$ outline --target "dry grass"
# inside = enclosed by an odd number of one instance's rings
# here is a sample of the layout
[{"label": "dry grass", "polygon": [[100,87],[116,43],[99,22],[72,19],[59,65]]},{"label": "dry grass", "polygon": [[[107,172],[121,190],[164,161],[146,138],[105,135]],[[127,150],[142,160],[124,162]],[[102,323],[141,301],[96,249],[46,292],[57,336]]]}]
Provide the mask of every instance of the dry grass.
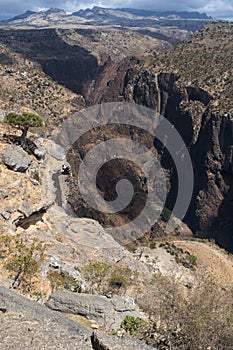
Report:
[{"label": "dry grass", "polygon": [[233,293],[220,288],[208,280],[200,279],[196,288],[185,298],[180,292],[178,284],[158,275],[156,276],[153,284],[149,287],[150,291],[141,298],[140,303],[143,310],[150,314],[150,322],[138,332],[137,336],[142,339],[146,340],[149,345],[158,346],[158,349],[174,349],[185,350],[203,349],[230,350],[233,342]]}]

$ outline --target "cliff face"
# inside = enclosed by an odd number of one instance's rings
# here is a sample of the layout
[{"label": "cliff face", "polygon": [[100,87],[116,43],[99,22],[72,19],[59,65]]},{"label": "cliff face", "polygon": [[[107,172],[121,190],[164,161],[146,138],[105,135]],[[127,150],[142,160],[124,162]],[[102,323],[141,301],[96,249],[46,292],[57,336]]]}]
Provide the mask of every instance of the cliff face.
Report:
[{"label": "cliff face", "polygon": [[207,111],[202,122],[202,126],[197,143],[192,149],[192,157],[196,173],[196,190],[193,202],[192,212],[194,215],[193,220],[191,220],[194,231],[203,236],[214,237],[221,246],[233,251],[233,235],[232,237],[233,223],[232,215],[233,209],[233,120],[227,117],[224,117],[217,113],[212,111]]},{"label": "cliff face", "polygon": [[[171,73],[163,73],[155,74],[148,70],[135,69],[135,61],[123,61],[119,67],[108,66],[100,79],[96,81],[94,103],[124,100],[146,106],[155,110],[165,116],[176,128],[184,140],[189,150],[193,164],[195,176],[193,198],[185,220],[197,236],[216,239],[217,243],[233,252],[233,240],[232,236],[233,224],[232,214],[233,209],[233,120],[230,115],[221,115],[214,107],[213,98],[206,90],[193,86],[187,86],[180,84],[178,75]],[[174,165],[166,151],[162,150],[155,140],[155,146],[160,154],[162,164],[170,175],[171,189],[166,204],[168,208],[172,209],[176,193],[177,181],[176,174],[170,171]],[[129,67],[132,66],[124,71],[125,66]],[[110,70],[113,75],[108,75]]]}]

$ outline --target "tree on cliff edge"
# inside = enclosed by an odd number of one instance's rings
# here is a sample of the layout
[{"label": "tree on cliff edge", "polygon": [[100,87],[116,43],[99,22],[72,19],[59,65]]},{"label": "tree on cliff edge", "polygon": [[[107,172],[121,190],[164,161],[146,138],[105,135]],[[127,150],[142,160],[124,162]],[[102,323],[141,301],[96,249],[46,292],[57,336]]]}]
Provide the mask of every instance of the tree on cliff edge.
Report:
[{"label": "tree on cliff edge", "polygon": [[27,146],[26,145],[26,141],[27,133],[30,127],[42,127],[43,125],[43,120],[39,115],[29,112],[23,112],[19,113],[13,112],[11,112],[6,115],[5,120],[6,122],[15,127],[19,127],[22,131],[22,133],[20,137],[20,145],[23,147]]}]

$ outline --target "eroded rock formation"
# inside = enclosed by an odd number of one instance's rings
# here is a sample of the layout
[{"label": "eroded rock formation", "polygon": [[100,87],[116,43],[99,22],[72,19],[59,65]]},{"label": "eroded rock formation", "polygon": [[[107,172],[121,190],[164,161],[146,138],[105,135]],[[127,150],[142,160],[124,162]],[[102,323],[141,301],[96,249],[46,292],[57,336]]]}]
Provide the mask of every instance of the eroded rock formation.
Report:
[{"label": "eroded rock formation", "polygon": [[[233,252],[233,240],[232,235],[233,223],[232,219],[233,205],[233,187],[232,166],[233,144],[233,121],[230,115],[220,113],[214,106],[212,102],[213,98],[209,92],[195,86],[181,84],[178,75],[171,73],[154,73],[149,70],[142,70],[136,67],[136,59],[127,59],[119,65],[109,63],[97,79],[92,93],[89,97],[93,103],[111,102],[123,100],[145,106],[155,110],[166,117],[175,127],[182,137],[190,152],[195,176],[193,198],[185,220],[197,236],[216,239],[217,243]],[[168,208],[172,209],[176,195],[177,181],[176,174],[172,170],[174,165],[166,150],[155,140],[154,144],[161,157],[161,163],[170,175],[171,189],[167,201]]]}]

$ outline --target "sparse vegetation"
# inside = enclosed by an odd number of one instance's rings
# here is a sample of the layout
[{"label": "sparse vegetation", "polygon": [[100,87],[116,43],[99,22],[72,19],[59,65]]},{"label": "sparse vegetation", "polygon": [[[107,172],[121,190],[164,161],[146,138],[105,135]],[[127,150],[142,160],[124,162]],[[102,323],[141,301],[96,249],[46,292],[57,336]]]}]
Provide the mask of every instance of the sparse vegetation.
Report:
[{"label": "sparse vegetation", "polygon": [[132,282],[131,278],[133,273],[130,268],[118,265],[119,264],[112,264],[104,262],[96,262],[94,263],[89,263],[84,270],[84,278],[88,281],[90,285],[100,292],[107,292],[113,289],[116,294],[119,290],[126,289]]},{"label": "sparse vegetation", "polygon": [[16,288],[21,290],[24,292],[29,292],[33,291],[34,286],[34,282],[39,278],[39,274],[41,270],[41,265],[45,258],[45,247],[39,242],[35,239],[29,241],[19,236],[14,236],[7,235],[1,236],[0,245],[0,258],[3,259],[3,266],[9,273],[9,277],[13,279],[12,288]]},{"label": "sparse vegetation", "polygon": [[91,280],[93,281],[99,285],[104,279],[109,272],[111,266],[109,263],[103,262],[93,262],[95,263],[90,263],[90,264],[86,266],[84,273],[84,277],[88,279],[90,282]]},{"label": "sparse vegetation", "polygon": [[184,252],[182,248],[177,247],[175,244],[168,242],[161,242],[159,246],[159,247],[163,248],[170,254],[175,257],[175,259],[178,264],[182,264],[184,267],[189,268],[195,269],[197,264],[197,257],[193,255],[192,255],[187,251]]},{"label": "sparse vegetation", "polygon": [[67,272],[50,270],[47,274],[47,277],[50,282],[52,292],[57,291],[66,290],[64,289],[71,290],[74,292],[80,291],[80,287],[81,288],[77,280],[68,274]]},{"label": "sparse vegetation", "polygon": [[209,349],[230,349],[233,342],[233,296],[232,291],[225,291],[209,281],[204,279],[198,281],[198,285],[186,299],[181,292],[177,282],[173,282],[167,278],[159,275],[155,275],[154,284],[150,286],[150,292],[143,296],[140,302],[141,307],[150,315],[150,322],[147,327],[134,334],[140,339],[146,340],[148,344],[156,347],[161,346],[167,347],[171,349]]},{"label": "sparse vegetation", "polygon": [[233,91],[232,77],[233,73],[232,69],[232,45],[233,23],[229,22],[220,22],[207,25],[191,37],[184,41],[177,44],[170,50],[163,52],[156,56],[153,56],[144,64],[148,67],[154,67],[156,71],[165,71],[181,73],[179,82],[204,89],[209,92],[214,97],[216,108],[222,112],[229,114],[233,107],[233,103],[232,99]]}]

